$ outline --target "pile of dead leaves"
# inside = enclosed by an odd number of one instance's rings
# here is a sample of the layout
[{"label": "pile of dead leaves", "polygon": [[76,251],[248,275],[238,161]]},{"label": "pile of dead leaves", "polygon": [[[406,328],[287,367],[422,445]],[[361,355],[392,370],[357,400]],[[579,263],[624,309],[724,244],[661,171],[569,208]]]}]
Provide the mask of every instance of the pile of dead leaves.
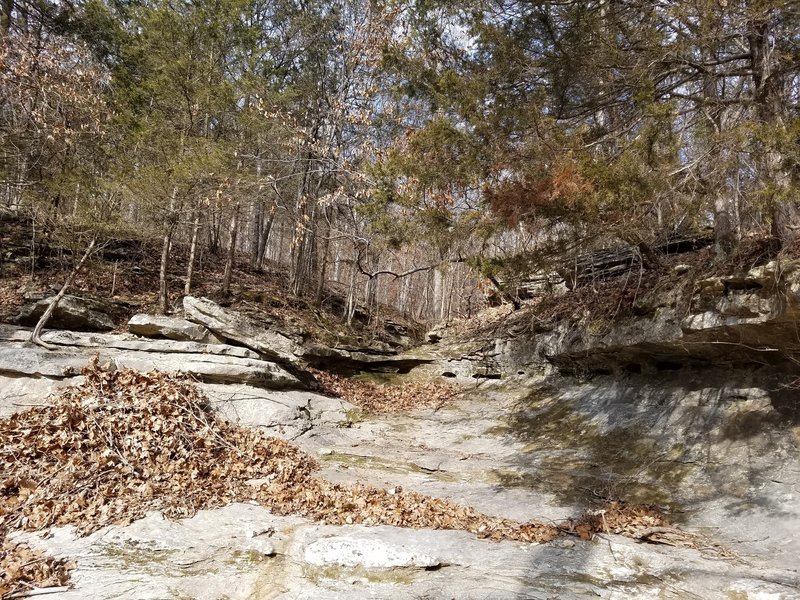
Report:
[{"label": "pile of dead leaves", "polygon": [[0,480],[0,537],[7,563],[20,566],[7,572],[0,584],[0,596],[24,589],[23,583],[42,586],[65,581],[67,569],[63,563],[39,558],[25,560],[25,548],[12,545],[9,533],[71,524],[84,535],[110,524],[126,524],[156,509],[173,518],[192,516],[197,510],[217,507],[238,501],[256,501],[279,514],[299,514],[331,524],[357,523],[467,530],[491,539],[513,539],[534,542],[548,541],[559,533],[553,526],[536,523],[522,523],[491,517],[447,501],[411,492],[334,484],[313,476],[317,461],[288,443],[217,419],[190,379],[153,372],[145,374],[130,370],[104,370],[95,358],[84,371],[85,383],[64,390],[50,405],[32,408],[0,421],[0,464],[5,465]]},{"label": "pile of dead leaves", "polygon": [[8,540],[3,540],[0,546],[0,597],[14,597],[18,594],[25,595],[35,588],[49,588],[65,586],[69,580],[69,572],[74,568],[74,564],[65,560],[55,559],[22,544],[18,544]]},{"label": "pile of dead leaves", "polygon": [[1,524],[7,528],[36,530],[52,526],[76,524],[84,534],[111,523],[127,523],[150,510],[160,510],[172,518],[193,515],[197,509],[223,505],[249,494],[248,479],[268,477],[274,483],[297,484],[307,480],[317,463],[284,440],[269,438],[254,430],[240,428],[214,418],[204,398],[190,380],[156,372],[144,374],[132,370],[104,371],[95,359],[84,371],[85,383],[67,389],[50,405],[29,409],[0,421],[0,463],[8,466],[0,482]]},{"label": "pile of dead leaves", "polygon": [[421,407],[439,408],[458,394],[460,390],[455,386],[441,383],[421,382],[409,382],[398,385],[382,385],[339,376],[328,372],[311,369],[319,384],[322,393],[343,399],[370,413],[400,412]]},{"label": "pile of dead leaves", "polygon": [[599,509],[585,512],[577,518],[568,520],[558,527],[562,532],[578,536],[584,540],[590,540],[597,534],[617,534],[643,542],[654,543],[700,550],[712,556],[724,558],[733,558],[737,556],[726,548],[705,538],[701,535],[685,531],[672,525],[658,507],[650,505],[630,504],[620,501],[606,501]]},{"label": "pile of dead leaves", "polygon": [[577,534],[583,539],[591,539],[595,533],[610,533],[624,535],[630,537],[639,538],[646,532],[669,527],[669,523],[663,514],[657,507],[649,505],[631,505],[617,501],[611,501],[603,504],[600,509],[584,513],[576,519],[570,520],[562,527],[565,531]]},{"label": "pile of dead leaves", "polygon": [[359,484],[350,486],[333,483],[314,477],[300,490],[277,490],[273,487],[265,486],[259,490],[256,496],[259,502],[279,514],[297,514],[329,524],[338,525],[346,524],[387,525],[399,527],[466,530],[480,537],[495,540],[511,540],[540,543],[550,541],[559,535],[559,530],[553,526],[533,521],[524,523],[502,518],[487,516],[470,507],[462,506],[444,499],[435,498],[411,491],[404,491],[398,487],[387,490]]}]

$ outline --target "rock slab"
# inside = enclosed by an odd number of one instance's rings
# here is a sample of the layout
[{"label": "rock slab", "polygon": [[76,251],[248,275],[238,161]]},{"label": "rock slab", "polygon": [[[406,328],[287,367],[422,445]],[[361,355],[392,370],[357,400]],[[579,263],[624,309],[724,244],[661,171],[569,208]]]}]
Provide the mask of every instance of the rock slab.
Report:
[{"label": "rock slab", "polygon": [[412,568],[432,568],[440,566],[441,562],[433,557],[416,549],[379,539],[369,539],[344,536],[317,540],[308,545],[304,551],[304,562],[317,566],[324,566],[335,565],[352,568],[361,567],[368,569]]},{"label": "rock slab", "polygon": [[261,323],[245,315],[226,309],[207,299],[187,296],[183,301],[185,315],[188,320],[203,326],[217,335],[237,342],[257,352],[266,358],[284,364],[298,364],[298,359],[295,353],[298,347],[297,342],[284,333],[272,328],[270,323]]},{"label": "rock slab", "polygon": [[136,314],[128,321],[128,329],[131,333],[148,338],[164,338],[179,341],[191,341],[203,343],[221,343],[223,340],[201,325],[177,317],[142,314]]},{"label": "rock slab", "polygon": [[[122,306],[117,303],[73,296],[65,295],[59,302],[47,324],[49,328],[74,330],[107,331],[114,329],[116,325],[114,320],[122,313]],[[48,297],[23,307],[15,318],[17,324],[27,326],[34,326],[49,306],[53,297]]]}]

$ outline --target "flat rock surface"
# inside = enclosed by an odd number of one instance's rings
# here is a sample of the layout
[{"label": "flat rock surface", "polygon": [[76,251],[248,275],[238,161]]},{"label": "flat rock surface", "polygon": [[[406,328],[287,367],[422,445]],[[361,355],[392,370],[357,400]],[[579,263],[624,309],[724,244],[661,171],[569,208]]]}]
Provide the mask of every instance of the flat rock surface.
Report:
[{"label": "flat rock surface", "polygon": [[[253,598],[315,599],[324,598],[628,598],[800,598],[797,558],[800,553],[800,427],[791,400],[746,374],[687,372],[656,377],[600,378],[586,384],[567,379],[472,383],[461,398],[440,409],[422,409],[403,414],[368,416],[346,402],[303,391],[274,391],[247,384],[201,383],[213,406],[228,419],[290,439],[319,458],[324,478],[344,483],[360,482],[390,489],[414,490],[470,505],[488,514],[522,520],[558,521],[598,507],[601,496],[660,505],[681,528],[698,536],[697,548],[642,543],[616,535],[601,535],[589,543],[569,536],[544,545],[487,541],[465,532],[326,525],[298,517],[279,517],[254,504],[236,504],[173,523],[155,513],[126,527],[111,527],[81,539],[65,528],[23,537],[55,554],[77,559],[73,590],[51,598]],[[40,401],[47,388],[68,380],[8,374],[0,377],[0,408],[6,413]]]},{"label": "flat rock surface", "polygon": [[313,524],[291,517],[278,517],[255,505],[237,504],[212,511],[201,511],[193,518],[171,523],[155,513],[125,528],[107,528],[85,538],[76,538],[69,528],[54,529],[46,540],[31,534],[17,536],[56,555],[77,559],[79,567],[72,573],[76,589],[50,596],[63,599],[162,598],[230,599],[395,598],[563,598],[570,599],[587,598],[796,598],[796,576],[744,562],[720,560],[692,549],[640,544],[617,536],[602,536],[590,544],[563,540],[545,545],[529,545],[512,542],[491,543],[464,532],[353,526],[332,527]]}]

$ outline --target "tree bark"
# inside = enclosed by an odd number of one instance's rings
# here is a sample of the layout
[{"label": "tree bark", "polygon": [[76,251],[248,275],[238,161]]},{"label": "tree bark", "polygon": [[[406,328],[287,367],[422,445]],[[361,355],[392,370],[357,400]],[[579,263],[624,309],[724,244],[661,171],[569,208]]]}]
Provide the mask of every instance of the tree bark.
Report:
[{"label": "tree bark", "polygon": [[[738,243],[739,237],[738,216],[735,207],[736,202],[733,192],[725,182],[727,173],[724,148],[721,147],[720,137],[722,133],[724,108],[720,102],[719,77],[713,65],[704,70],[702,78],[702,94],[705,107],[706,122],[703,127],[710,141],[708,147],[709,155],[702,169],[707,194],[710,198],[714,217],[715,249],[718,256],[723,257],[730,253]],[[713,11],[706,11],[701,20],[701,46],[700,51],[703,62],[712,65],[718,57],[717,34],[720,28],[719,16]]]},{"label": "tree bark", "polygon": [[178,188],[175,186],[170,196],[169,210],[165,224],[165,229],[162,242],[162,250],[160,263],[159,280],[159,289],[158,306],[160,313],[166,315],[169,310],[169,298],[167,276],[170,251],[173,236],[176,225],[176,211]]},{"label": "tree bark", "polygon": [[259,237],[257,253],[256,271],[262,271],[264,263],[275,216],[276,206],[273,204],[266,219],[263,224]]},{"label": "tree bark", "polygon": [[190,295],[193,283],[194,269],[199,235],[201,212],[198,206],[195,211],[190,247],[190,251],[187,268],[186,280],[184,290],[185,295]]},{"label": "tree bark", "polygon": [[326,282],[327,272],[329,262],[328,257],[330,245],[330,234],[331,230],[330,223],[330,211],[327,207],[324,212],[328,224],[322,244],[321,257],[321,263],[316,295],[316,302],[319,306],[322,302]]},{"label": "tree bark", "polygon": [[348,289],[348,294],[347,301],[345,305],[345,311],[344,315],[346,323],[349,327],[351,325],[355,314],[355,308],[356,302],[355,298],[356,278],[358,272],[357,265],[359,258],[359,252],[357,246],[353,250],[353,261],[351,267]]},{"label": "tree bark", "polygon": [[229,245],[224,272],[222,289],[221,292],[224,297],[230,296],[230,288],[233,268],[235,261],[235,256],[238,228],[240,205],[237,200],[234,206],[233,212],[230,223],[229,232]]},{"label": "tree bark", "polygon": [[[785,131],[785,111],[789,104],[784,97],[784,81],[779,70],[775,64],[771,44],[770,15],[764,15],[749,22],[749,46],[753,85],[753,94],[759,123],[777,131]],[[783,249],[795,244],[800,236],[800,209],[797,203],[791,196],[791,176],[784,164],[785,158],[778,149],[768,143],[761,157],[761,180],[764,184],[772,211],[772,234],[778,247]]]},{"label": "tree bark", "polygon": [[38,321],[30,337],[31,342],[47,349],[52,350],[54,347],[42,341],[40,337],[42,330],[51,317],[59,303],[64,296],[85,263],[91,254],[96,244],[96,236],[92,238],[82,257],[70,273],[67,279],[56,296],[52,300]]}]

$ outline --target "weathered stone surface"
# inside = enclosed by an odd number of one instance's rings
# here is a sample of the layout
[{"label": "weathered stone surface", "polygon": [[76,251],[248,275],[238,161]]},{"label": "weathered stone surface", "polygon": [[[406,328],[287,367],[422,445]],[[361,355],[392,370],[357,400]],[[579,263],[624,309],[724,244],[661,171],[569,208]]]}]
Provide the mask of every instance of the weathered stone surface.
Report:
[{"label": "weathered stone surface", "polygon": [[[461,531],[405,530],[388,527],[334,527],[314,525],[298,518],[274,516],[262,508],[242,503],[211,511],[201,511],[191,519],[169,522],[156,513],[125,528],[111,527],[84,538],[76,538],[69,529],[55,528],[47,539],[29,533],[16,538],[78,562],[73,574],[74,588],[55,597],[65,600],[88,598],[103,600],[124,597],[155,599],[192,597],[199,600],[292,599],[456,598],[470,600],[493,598],[556,598],[574,600],[590,597],[618,600],[649,598],[735,597],[797,599],[797,575],[740,561],[710,560],[696,550],[641,544],[616,536],[605,536],[601,543],[530,545],[508,542],[494,543]],[[398,552],[441,557],[439,564],[426,569],[417,566],[369,567],[354,561],[351,567],[332,561],[321,566],[306,560],[308,547],[320,547],[335,539],[347,539],[361,548],[392,548]],[[263,542],[277,553],[272,559],[257,543]]]},{"label": "weathered stone surface", "polygon": [[78,384],[84,380],[82,376],[59,379],[53,379],[42,377],[28,377],[17,375],[6,375],[0,374],[0,418],[6,417],[12,414],[33,406],[41,405],[46,403],[50,394],[65,386]]},{"label": "weathered stone surface", "polygon": [[60,600],[133,598],[151,600],[190,598],[202,600],[269,598],[274,597],[277,570],[282,561],[274,557],[277,547],[284,547],[288,531],[302,522],[298,518],[274,516],[261,507],[245,504],[233,504],[213,511],[199,511],[194,518],[178,521],[167,520],[159,513],[153,513],[125,528],[109,527],[83,538],[75,536],[71,528],[56,528],[46,541],[29,533],[18,537],[37,546],[44,546],[55,555],[69,557],[79,565],[72,575],[74,589],[52,596]]},{"label": "weathered stone surface", "polygon": [[335,565],[346,567],[362,567],[368,569],[413,568],[431,568],[440,566],[441,561],[429,555],[421,548],[410,548],[404,544],[396,544],[380,538],[367,538],[351,536],[341,536],[316,540],[304,548],[304,560],[309,564],[320,567]]},{"label": "weathered stone surface", "polygon": [[144,314],[136,314],[128,321],[128,330],[132,333],[140,336],[152,338],[165,338],[180,341],[192,341],[204,343],[224,343],[223,339],[213,334],[209,330],[202,326],[177,317],[163,316]]},{"label": "weathered stone surface", "polygon": [[166,353],[126,350],[105,347],[54,351],[12,343],[0,346],[0,373],[9,376],[21,376],[59,378],[77,376],[93,355],[98,354],[102,363],[113,361],[119,368],[131,368],[142,371],[159,370],[167,372],[182,372],[195,376],[204,381],[231,383],[245,383],[269,389],[304,389],[306,385],[277,364],[257,359],[211,354],[182,353],[178,352]]},{"label": "weathered stone surface", "polygon": [[765,356],[772,365],[780,361],[791,363],[793,354],[800,351],[800,340],[794,330],[800,314],[800,261],[774,261],[737,276],[708,278],[697,283],[689,307],[675,305],[674,300],[654,309],[652,314],[614,319],[613,324],[605,321],[591,322],[566,320],[533,327],[523,334],[498,339],[495,343],[501,350],[498,356],[507,373],[551,366],[570,372],[633,370],[637,372],[679,368],[683,366],[709,366],[723,364],[764,364]]},{"label": "weathered stone surface", "polygon": [[434,361],[429,357],[412,353],[404,353],[400,354],[394,351],[379,352],[367,347],[363,348],[332,348],[322,344],[308,343],[296,351],[298,356],[315,367],[347,374],[362,371],[380,372],[405,374],[420,365],[427,364]]},{"label": "weathered stone surface", "polygon": [[[106,331],[114,329],[116,325],[115,320],[121,316],[124,308],[118,303],[65,295],[60,301],[47,324],[48,328],[77,330]],[[52,301],[49,297],[23,307],[15,318],[15,322],[21,325],[34,326]]]},{"label": "weathered stone surface", "polygon": [[[47,343],[65,346],[74,346],[84,348],[102,348],[171,354],[175,353],[208,354],[243,358],[260,359],[260,354],[247,348],[222,344],[208,344],[196,342],[152,339],[145,340],[131,335],[118,334],[85,333],[66,331],[49,331],[42,334],[42,339]],[[22,330],[10,331],[7,327],[5,336],[0,325],[0,340],[5,339],[9,341],[26,341],[30,334],[30,330]]]},{"label": "weathered stone surface", "polygon": [[337,430],[340,424],[346,421],[348,411],[354,408],[350,403],[339,399],[331,398],[310,392],[292,391],[270,391],[247,385],[215,384],[207,383],[202,385],[202,389],[209,398],[211,405],[220,416],[239,425],[258,428],[271,435],[294,440],[304,436],[310,438],[323,431]]},{"label": "weathered stone surface", "polygon": [[383,324],[384,334],[386,337],[388,344],[393,347],[403,349],[411,347],[414,341],[410,331],[406,326],[391,320],[385,320]]},{"label": "weathered stone surface", "polygon": [[10,347],[0,347],[0,373],[7,375],[20,376],[59,378],[74,376],[80,374],[80,369],[87,364],[88,355],[82,355],[78,353],[66,351],[50,351],[35,347],[26,347],[12,346]]},{"label": "weathered stone surface", "polygon": [[269,359],[288,364],[296,364],[298,359],[295,353],[298,348],[298,340],[293,339],[284,333],[273,328],[271,323],[261,323],[251,318],[236,312],[228,310],[207,299],[187,296],[183,301],[185,315],[188,320],[202,325],[214,333],[227,339],[233,340],[259,353]]},{"label": "weathered stone surface", "polygon": [[159,370],[167,372],[181,372],[190,374],[208,382],[235,383],[244,383],[269,389],[302,389],[306,386],[279,365],[267,361],[218,355],[186,354],[173,353],[169,354],[162,354],[147,352],[123,351],[109,353],[101,353],[101,359],[107,356],[120,368],[130,368],[142,371]]}]

